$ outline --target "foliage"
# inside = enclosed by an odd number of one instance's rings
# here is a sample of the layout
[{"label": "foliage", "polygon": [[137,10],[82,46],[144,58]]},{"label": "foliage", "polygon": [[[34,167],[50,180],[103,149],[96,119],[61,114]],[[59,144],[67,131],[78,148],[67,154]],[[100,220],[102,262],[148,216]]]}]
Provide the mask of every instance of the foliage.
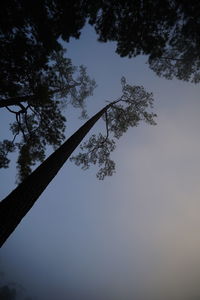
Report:
[{"label": "foliage", "polygon": [[97,164],[100,168],[97,174],[97,178],[102,180],[106,176],[111,176],[115,171],[115,162],[110,159],[110,154],[115,149],[116,141],[114,140],[118,139],[131,127],[137,126],[142,120],[149,124],[154,125],[156,124],[154,118],[157,116],[153,113],[149,113],[148,109],[153,107],[153,101],[152,94],[145,91],[143,87],[139,86],[132,86],[126,83],[124,76],[121,81],[122,85],[122,96],[118,100],[111,102],[109,108],[105,111],[104,119],[106,126],[107,134],[103,136],[100,132],[98,135],[92,135],[89,140],[83,143],[80,147],[82,151],[75,156],[71,157],[70,161],[74,161],[76,165],[81,166],[84,170],[88,169],[91,164]]},{"label": "foliage", "polygon": [[[82,169],[87,169],[91,163],[98,163],[100,167],[97,177],[102,180],[107,175],[109,176],[113,174],[115,167],[114,163],[110,158],[110,153],[114,150],[115,146],[114,139],[118,139],[130,127],[138,125],[141,120],[153,125],[155,124],[154,117],[156,115],[148,111],[152,106],[152,94],[145,92],[144,87],[132,86],[126,84],[125,78],[122,78],[122,95],[118,100],[111,102],[105,106],[88,120],[75,132],[37,168],[32,173],[5,198],[0,203],[0,246],[2,246],[24,217],[31,208],[48,185],[56,175],[60,169],[83,140],[87,134],[93,127],[99,119],[105,115],[107,133],[106,137],[100,134],[96,137],[94,135],[80,147],[87,152],[81,153],[71,158],[78,165],[82,165]],[[113,137],[112,139],[109,137],[110,133]]]},{"label": "foliage", "polygon": [[116,41],[117,45],[116,52],[122,56],[134,57],[141,54],[148,55],[148,62],[151,69],[155,71],[158,75],[171,79],[175,77],[181,80],[189,80],[195,83],[200,82],[200,75],[199,71],[200,67],[200,37],[199,33],[200,29],[200,20],[199,18],[200,4],[199,0],[162,0],[162,6],[159,0],[118,0],[120,1],[113,0],[109,1],[96,1],[94,7],[91,2],[90,20],[90,24],[94,25],[100,41],[104,42],[111,41]]},{"label": "foliage", "polygon": [[[62,112],[67,103],[71,103],[75,107],[80,107],[82,111],[82,116],[86,116],[85,103],[85,99],[92,93],[96,83],[88,77],[85,67],[75,68],[72,64],[71,60],[66,58],[64,51],[59,39],[59,36],[68,42],[71,36],[78,38],[85,21],[83,12],[77,9],[82,6],[82,1],[66,1],[40,0],[36,1],[32,0],[27,1],[19,0],[5,0],[1,1],[0,20],[0,62],[1,66],[0,83],[0,107],[6,107],[9,111],[15,115],[16,121],[12,124],[10,128],[14,136],[12,141],[5,140],[0,143],[0,167],[8,167],[9,162],[8,153],[19,149],[18,165],[20,181],[30,173],[32,167],[35,163],[44,159],[46,145],[51,145],[55,148],[59,146],[64,137],[65,123],[65,118]],[[22,136],[21,141],[16,140],[18,135]]]},{"label": "foliage", "polygon": [[95,29],[101,42],[116,41],[117,45],[116,52],[122,56],[132,57],[142,54],[149,56],[149,65],[157,74],[169,78],[176,77],[180,79],[199,82],[199,46],[200,38],[199,33],[200,25],[199,16],[200,4],[198,0],[163,0],[161,6],[159,0],[100,0],[96,1],[88,0],[67,1],[57,0],[31,0],[27,1],[19,0],[2,0],[0,15],[0,62],[1,66],[0,83],[1,88],[0,96],[14,97],[21,88],[20,81],[26,79],[29,73],[36,73],[42,69],[48,68],[49,56],[62,49],[61,39],[68,42],[71,37],[79,38],[81,30],[88,21]]},{"label": "foliage", "polygon": [[[73,66],[71,60],[66,58],[62,44],[62,40],[69,42],[70,37],[79,38],[82,28],[87,22],[95,28],[100,42],[115,41],[117,46],[116,51],[121,56],[134,57],[141,54],[147,55],[150,68],[159,75],[171,79],[175,77],[182,80],[189,80],[195,83],[200,82],[200,52],[199,48],[200,40],[199,32],[200,28],[199,14],[200,4],[199,0],[163,0],[161,6],[159,0],[100,0],[96,1],[88,0],[67,1],[59,0],[2,0],[0,15],[0,62],[1,66],[0,81],[0,107],[6,107],[11,112],[15,114],[16,120],[11,126],[11,130],[14,136],[12,141],[7,140],[0,142],[0,167],[8,167],[9,162],[8,153],[19,149],[18,167],[20,180],[27,176],[35,163],[44,159],[46,145],[51,145],[55,148],[59,146],[64,137],[65,121],[62,108],[70,102],[73,106],[82,108],[82,116],[86,116],[85,99],[92,94],[95,84],[88,76],[84,67],[77,69]],[[126,131],[128,114],[120,113],[121,106],[114,110],[116,114],[120,115],[120,127]],[[20,133],[22,137],[20,142],[16,138]],[[101,136],[96,139],[95,143],[102,140]],[[15,104],[15,109],[9,107]],[[113,170],[113,165],[109,167]]]},{"label": "foliage", "polygon": [[[19,181],[23,180],[31,171],[31,167],[38,161],[42,162],[45,157],[45,151],[47,144],[57,148],[64,139],[65,123],[66,119],[63,115],[62,111],[69,103],[73,106],[81,109],[81,116],[86,117],[85,102],[86,98],[92,94],[96,85],[94,80],[90,79],[86,72],[86,69],[83,65],[78,68],[74,67],[70,59],[65,58],[63,49],[58,52],[54,52],[51,57],[47,71],[43,69],[36,73],[30,74],[28,80],[20,83],[21,89],[17,92],[20,102],[16,102],[17,110],[11,109],[7,106],[6,108],[15,115],[16,121],[10,125],[13,136],[13,141],[4,140],[0,145],[0,167],[8,167],[9,161],[7,154],[16,150],[20,151],[17,163],[19,172]],[[21,141],[16,138],[21,135]]]},{"label": "foliage", "polygon": [[0,60],[1,68],[0,81],[1,91],[0,95],[4,97],[14,97],[21,89],[21,82],[26,81],[28,76],[41,71],[48,69],[49,56],[54,52],[60,51],[63,48],[58,39],[60,37],[67,41],[72,37],[79,38],[80,30],[85,23],[82,10],[78,9],[82,7],[82,1],[40,0],[31,0],[27,1],[19,0],[1,0],[0,23]]}]

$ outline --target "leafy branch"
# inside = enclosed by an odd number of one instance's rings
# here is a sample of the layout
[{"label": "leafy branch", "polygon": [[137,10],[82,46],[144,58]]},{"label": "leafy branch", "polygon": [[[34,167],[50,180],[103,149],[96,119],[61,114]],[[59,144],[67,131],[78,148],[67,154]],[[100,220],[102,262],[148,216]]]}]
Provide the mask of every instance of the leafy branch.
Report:
[{"label": "leafy branch", "polygon": [[65,57],[65,50],[60,50],[52,54],[50,58],[48,68],[34,73],[27,74],[26,80],[20,83],[20,89],[14,97],[8,93],[0,99],[0,107],[4,107],[11,113],[15,115],[15,121],[9,126],[13,135],[13,139],[9,141],[5,140],[0,143],[0,167],[7,167],[9,163],[8,154],[15,150],[19,150],[19,156],[17,162],[17,167],[19,171],[19,182],[31,173],[31,168],[35,163],[44,161],[46,145],[51,145],[55,149],[60,146],[65,137],[64,132],[66,119],[63,115],[63,108],[70,104],[74,107],[81,109],[81,117],[87,117],[85,102],[88,96],[92,95],[93,91],[96,86],[95,81],[88,76],[84,66],[77,67],[73,66],[71,60]]},{"label": "leafy branch", "polygon": [[97,135],[94,134],[80,146],[81,152],[75,156],[71,157],[70,160],[74,162],[77,166],[81,166],[83,170],[88,169],[91,164],[97,165],[100,167],[96,177],[102,180],[107,176],[111,176],[115,171],[115,162],[110,158],[111,152],[113,152],[116,146],[116,139],[118,139],[131,127],[137,126],[142,120],[152,125],[156,125],[154,119],[157,115],[148,111],[149,107],[153,109],[153,101],[152,94],[145,91],[143,87],[137,86],[132,86],[126,83],[124,76],[121,81],[122,87],[122,96],[116,100],[111,102],[103,117],[106,124],[106,135],[99,134]]}]

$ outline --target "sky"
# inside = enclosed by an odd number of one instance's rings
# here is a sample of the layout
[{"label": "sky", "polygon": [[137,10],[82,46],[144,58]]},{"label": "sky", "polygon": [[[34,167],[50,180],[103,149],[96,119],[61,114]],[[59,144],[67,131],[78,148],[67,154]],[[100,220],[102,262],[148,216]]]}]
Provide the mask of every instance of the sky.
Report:
[{"label": "sky", "polygon": [[[157,115],[157,126],[142,124],[136,128],[131,128],[117,143],[117,148],[112,156],[116,163],[116,174],[100,182],[95,176],[97,170],[93,168],[83,171],[68,161],[63,167],[41,196],[37,202],[2,248],[0,253],[1,281],[17,283],[23,287],[21,291],[28,294],[34,299],[62,300],[66,299],[145,300],[189,300],[200,298],[200,217],[199,183],[200,171],[200,142],[199,138],[200,124],[199,118],[200,110],[199,94],[200,90],[199,86],[186,82],[158,78],[148,67],[145,57],[129,58],[120,58],[115,52],[115,43],[98,43],[92,28],[88,26],[83,31],[80,40],[72,39],[67,46],[67,56],[71,58],[74,65],[85,64],[89,75],[96,80],[97,86],[92,97],[88,99],[87,106],[90,117],[99,110],[106,102],[117,99],[121,94],[120,78],[125,75],[128,83],[135,85],[142,85],[148,91],[154,94],[154,110]],[[0,170],[1,189],[0,194],[2,199],[15,187],[16,169],[13,161],[9,169]],[[78,112],[70,107],[66,110],[67,124],[66,138],[84,122],[77,118]],[[0,112],[4,127],[0,129],[1,137],[9,136],[8,127],[10,117],[5,109]],[[100,122],[95,126],[94,131],[105,130]]]}]

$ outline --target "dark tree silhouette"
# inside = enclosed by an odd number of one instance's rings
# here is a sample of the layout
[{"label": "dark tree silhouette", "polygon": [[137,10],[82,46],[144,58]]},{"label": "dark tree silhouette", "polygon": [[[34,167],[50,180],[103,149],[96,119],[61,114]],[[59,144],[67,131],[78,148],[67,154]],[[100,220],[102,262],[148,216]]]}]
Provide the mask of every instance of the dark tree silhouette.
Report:
[{"label": "dark tree silhouette", "polygon": [[133,57],[142,54],[147,55],[150,68],[156,72],[158,76],[163,76],[169,79],[175,77],[182,80],[189,80],[195,83],[200,82],[200,34],[200,21],[199,17],[200,7],[200,2],[197,0],[163,0],[162,5],[160,0],[113,0],[109,1],[98,1],[93,5],[91,2],[91,10],[89,10],[90,17],[89,21],[95,28],[101,42],[116,41],[117,45],[116,52],[122,56]]},{"label": "dark tree silhouette", "polygon": [[100,0],[96,1],[88,0],[67,1],[57,0],[31,0],[27,1],[19,0],[1,0],[0,27],[1,33],[0,37],[1,69],[0,82],[4,92],[15,95],[20,87],[18,83],[19,79],[25,78],[28,70],[38,71],[42,68],[47,66],[49,55],[62,48],[58,38],[69,41],[70,37],[79,38],[81,30],[87,21],[94,27],[98,35],[99,40],[103,42],[116,41],[117,45],[116,52],[122,56],[132,57],[141,54],[148,55],[149,66],[158,74],[170,78],[174,77],[199,83],[199,75],[200,39],[199,35],[200,27],[199,17],[200,5],[199,0],[163,0],[160,6],[160,0]]},{"label": "dark tree silhouette", "polygon": [[0,108],[4,107],[15,116],[15,122],[11,125],[10,129],[13,134],[13,139],[0,142],[0,167],[7,168],[9,163],[8,153],[18,150],[19,154],[17,165],[18,169],[19,181],[23,180],[31,171],[32,166],[36,163],[44,161],[46,145],[50,145],[56,148],[60,145],[64,138],[65,123],[66,119],[62,113],[63,107],[70,102],[73,106],[82,108],[82,116],[85,112],[85,99],[92,94],[95,84],[94,80],[91,80],[87,74],[85,67],[81,66],[77,68],[73,66],[71,60],[65,57],[65,53],[61,44],[58,40],[60,36],[67,41],[73,36],[78,38],[80,30],[84,24],[84,18],[78,8],[82,6],[82,1],[52,1],[30,0],[28,1],[18,0],[1,1],[0,20],[0,63],[1,67],[0,80]]},{"label": "dark tree silhouette", "polygon": [[65,138],[64,132],[66,119],[63,114],[62,111],[69,103],[76,108],[80,108],[82,117],[86,116],[85,103],[86,98],[92,94],[95,87],[95,81],[90,79],[86,72],[86,68],[82,66],[78,68],[72,65],[71,60],[64,57],[64,50],[51,54],[51,64],[47,70],[41,70],[37,73],[29,73],[29,78],[27,82],[20,82],[21,86],[20,96],[2,99],[0,102],[0,107],[6,107],[9,112],[15,115],[15,120],[10,126],[13,136],[13,140],[3,140],[0,144],[0,167],[6,168],[9,164],[8,153],[18,150],[19,154],[17,163],[19,182],[31,173],[31,168],[37,161],[42,162],[45,157],[45,150],[47,145],[52,145],[54,149],[58,147]]},{"label": "dark tree silhouette", "polygon": [[[31,208],[47,186],[56,175],[59,170],[97,121],[103,116],[106,123],[106,128],[107,132],[105,136],[99,134],[96,138],[94,135],[80,147],[87,152],[81,153],[72,158],[78,165],[82,165],[84,169],[88,168],[91,163],[97,164],[101,167],[97,175],[101,179],[108,175],[109,176],[113,174],[115,168],[114,163],[110,158],[110,153],[114,150],[115,146],[114,139],[118,139],[130,127],[137,126],[141,120],[153,125],[155,124],[154,118],[155,114],[148,112],[149,107],[152,107],[152,94],[145,91],[143,87],[135,86],[131,86],[126,83],[125,78],[122,78],[122,96],[117,100],[112,102],[107,105],[90,119],[79,129],[61,146],[52,154],[34,171],[14,190],[3,200],[0,203],[0,246],[2,246],[6,240]],[[110,135],[113,136],[111,140]]]},{"label": "dark tree silhouette", "polygon": [[[123,82],[123,94],[120,99],[109,104],[87,122],[30,175],[32,165],[37,161],[43,161],[45,157],[45,145],[49,144],[58,147],[63,139],[65,119],[61,112],[62,104],[68,97],[74,106],[82,108],[85,114],[84,99],[92,93],[95,84],[87,75],[84,68],[80,67],[78,78],[74,77],[74,70],[70,60],[65,58],[61,41],[69,41],[70,37],[80,38],[80,31],[87,22],[95,28],[99,40],[103,42],[116,41],[117,46],[116,52],[122,56],[132,57],[143,54],[148,56],[149,66],[160,76],[164,76],[169,79],[175,77],[179,79],[188,80],[197,83],[200,79],[199,67],[200,63],[200,37],[199,33],[200,25],[199,17],[200,1],[194,0],[163,0],[161,5],[159,0],[99,0],[95,1],[87,0],[70,1],[56,0],[2,0],[0,14],[0,62],[1,66],[0,81],[0,107],[5,107],[16,116],[16,121],[11,127],[14,136],[12,141],[3,141],[0,145],[0,166],[7,167],[9,162],[7,154],[19,147],[20,153],[18,161],[20,178],[27,177],[13,192],[0,203],[0,240],[2,245],[31,207],[70,155],[99,118],[103,116],[106,123],[107,135],[93,136],[81,146],[82,152],[76,156],[71,158],[77,165],[81,165],[84,170],[92,163],[101,165],[97,176],[101,179],[114,172],[114,163],[110,158],[110,154],[115,148],[115,141],[108,136],[112,133],[114,138],[118,138],[131,126],[136,126],[142,119],[153,125],[153,115],[146,112],[146,108],[151,104],[151,96],[139,87],[132,87]],[[20,143],[14,143],[15,139],[19,132],[23,135]],[[51,120],[51,126],[46,126],[46,119]]]},{"label": "dark tree silhouette", "polygon": [[[57,0],[2,0],[0,15],[0,63],[1,67],[0,80],[0,107],[5,107],[16,116],[16,121],[11,127],[14,142],[6,140],[0,143],[0,167],[8,167],[9,160],[7,154],[12,151],[19,150],[18,167],[20,181],[31,173],[31,167],[37,162],[43,161],[45,157],[45,147],[49,144],[57,148],[64,139],[65,119],[63,115],[60,103],[71,97],[73,105],[82,107],[84,99],[91,94],[95,83],[89,79],[84,69],[80,69],[80,79],[73,78],[74,69],[70,60],[65,58],[61,40],[69,41],[71,37],[79,38],[82,28],[88,21],[95,29],[100,42],[116,41],[116,52],[122,56],[133,57],[142,54],[147,55],[150,68],[156,72],[159,76],[163,76],[169,79],[176,77],[183,80],[190,80],[196,83],[200,80],[199,68],[200,64],[200,23],[199,18],[200,4],[199,0],[163,0],[160,6],[160,0],[100,0],[96,1],[86,0],[69,1]],[[22,138],[20,142],[15,139],[20,131]]]},{"label": "dark tree silhouette", "polygon": [[17,93],[21,91],[21,81],[27,81],[29,73],[37,73],[44,69],[48,69],[49,56],[58,51],[62,50],[62,46],[58,39],[61,36],[66,42],[71,37],[79,37],[79,31],[84,25],[84,21],[82,1],[72,1],[36,0],[38,1],[31,0],[27,1],[19,0],[1,0],[0,23],[0,55],[1,71],[0,78],[1,88],[4,98],[15,97]]}]

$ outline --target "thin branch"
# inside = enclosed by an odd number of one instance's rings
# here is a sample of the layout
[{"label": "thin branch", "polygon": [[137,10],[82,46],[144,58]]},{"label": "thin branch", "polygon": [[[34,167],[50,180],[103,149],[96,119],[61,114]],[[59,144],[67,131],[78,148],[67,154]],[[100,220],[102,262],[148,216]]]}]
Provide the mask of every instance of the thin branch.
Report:
[{"label": "thin branch", "polygon": [[31,137],[31,135],[32,133],[29,127],[27,117],[27,111],[26,109],[24,116],[25,121],[28,132]]},{"label": "thin branch", "polygon": [[27,109],[28,108],[26,108],[20,103],[18,104],[21,109],[19,112],[21,113],[25,113]]},{"label": "thin branch", "polygon": [[118,98],[117,100],[113,101],[109,101],[107,100],[106,102],[112,105],[109,107],[111,107],[115,104],[121,101],[123,101],[122,97]]},{"label": "thin branch", "polygon": [[[12,141],[11,142],[14,147],[15,138],[16,140],[17,135],[19,135],[19,129],[18,131],[14,136]],[[10,151],[8,149],[7,152],[5,154],[6,158],[7,156]]]},{"label": "thin branch", "polygon": [[[40,122],[46,124],[47,127],[49,127],[49,125],[44,118],[42,118],[41,114],[35,109],[37,108],[34,108],[30,106],[29,105],[30,110],[36,115],[37,115],[40,120]],[[40,125],[34,130],[32,130],[31,134],[32,134],[37,131],[40,127]]]},{"label": "thin branch", "polygon": [[10,108],[6,106],[5,108],[10,112],[16,114],[20,111],[14,111],[10,109]]},{"label": "thin branch", "polygon": [[34,108],[30,106],[29,105],[29,109],[35,114],[39,115],[41,119],[40,113]]},{"label": "thin branch", "polygon": [[19,128],[23,135],[25,142],[27,140],[26,137],[25,132],[24,134],[24,130],[21,124],[21,117],[19,112],[17,115],[16,113],[16,120],[18,124]]},{"label": "thin branch", "polygon": [[[19,131],[15,134],[11,143],[14,145],[15,140],[17,136],[17,134],[18,136],[20,131],[18,130]],[[7,154],[8,154],[8,153],[7,152]]]},{"label": "thin branch", "polygon": [[105,115],[106,129],[107,132],[106,139],[109,137],[109,133],[108,122],[108,117],[107,112],[106,110]]},{"label": "thin branch", "polygon": [[90,154],[94,152],[96,150],[100,148],[103,148],[103,146],[108,139],[109,135],[108,120],[107,111],[105,111],[105,115],[106,131],[106,136],[102,142],[98,144],[92,149],[87,153]]}]

